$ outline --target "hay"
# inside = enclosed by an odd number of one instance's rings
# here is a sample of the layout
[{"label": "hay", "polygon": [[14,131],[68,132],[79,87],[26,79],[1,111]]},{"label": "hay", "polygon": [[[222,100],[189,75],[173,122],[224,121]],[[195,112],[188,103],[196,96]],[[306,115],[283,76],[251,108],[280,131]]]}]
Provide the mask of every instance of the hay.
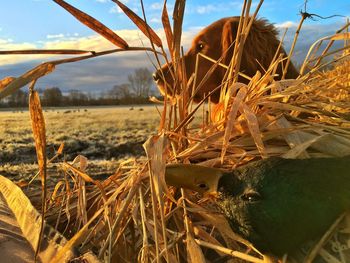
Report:
[{"label": "hay", "polygon": [[[306,158],[344,156],[350,154],[350,125],[349,116],[350,103],[349,68],[345,53],[328,63],[334,68],[322,71],[320,65],[316,71],[312,67],[308,73],[295,80],[273,81],[272,75],[277,65],[283,61],[275,61],[265,74],[257,73],[248,84],[234,83],[227,86],[220,102],[215,109],[204,103],[200,107],[196,106],[191,110],[192,101],[186,101],[185,93],[174,100],[165,100],[160,134],[150,138],[145,145],[147,160],[122,164],[116,174],[102,183],[107,199],[103,198],[102,192],[95,187],[93,192],[87,196],[92,208],[86,214],[98,214],[90,224],[88,229],[78,230],[74,228],[75,236],[82,235],[83,239],[79,242],[81,250],[91,249],[97,253],[102,260],[114,262],[204,262],[213,260],[218,257],[235,262],[263,262],[264,257],[252,247],[249,243],[233,233],[227,222],[217,211],[214,199],[203,199],[195,193],[182,190],[168,189],[164,181],[165,163],[196,163],[212,167],[221,167],[227,169],[233,169],[250,161],[273,156],[282,156],[286,158]],[[349,259],[346,244],[349,239],[348,232],[344,233],[349,226],[346,220],[338,220],[326,235],[331,237],[327,244],[324,238],[317,244],[310,255],[305,254],[290,256],[286,262],[309,262],[316,257],[323,262],[345,262]],[[70,218],[62,213],[59,225],[74,225],[80,218],[70,214]],[[75,205],[71,212],[78,208],[77,201],[70,200],[69,206]],[[71,194],[75,192],[79,193],[80,189],[77,185]],[[58,212],[52,212],[51,221]],[[334,233],[335,228],[345,230]],[[75,176],[80,176],[77,172],[71,169]],[[62,196],[69,196],[67,192]],[[61,206],[68,205],[61,202]]]},{"label": "hay", "polygon": [[[297,79],[274,81],[273,77],[279,64],[285,64],[285,59],[276,54],[276,59],[264,73],[257,72],[248,85],[237,83],[240,56],[244,47],[244,37],[248,32],[251,24],[247,15],[241,21],[233,59],[228,68],[227,78],[222,81],[220,103],[214,107],[204,101],[196,105],[186,90],[196,81],[195,76],[174,80],[173,94],[181,94],[175,98],[164,98],[162,116],[158,134],[151,137],[144,145],[147,156],[144,160],[132,160],[122,163],[114,175],[102,182],[95,181],[85,173],[82,159],[77,163],[61,165],[66,177],[50,191],[51,197],[47,202],[47,220],[70,239],[63,252],[77,246],[81,252],[92,250],[105,262],[202,262],[214,260],[219,257],[236,262],[263,262],[264,257],[247,242],[234,233],[223,216],[219,213],[214,200],[210,198],[202,198],[193,192],[166,187],[164,177],[165,163],[195,163],[207,166],[231,169],[254,160],[275,156],[290,158],[332,157],[350,155],[350,74],[348,46],[330,62],[321,62],[329,53],[327,48],[320,57],[308,57],[302,67],[305,73]],[[326,262],[345,262],[350,259],[343,251],[348,239],[349,220],[342,219],[326,235],[330,235],[343,224],[342,231],[337,231],[326,244],[321,240],[309,256],[302,255],[296,262],[310,261],[318,255]],[[180,40],[184,6],[184,1],[176,1],[174,13],[174,27],[171,31],[165,3],[162,16],[172,61],[180,61]],[[145,22],[124,5],[127,13],[151,40],[157,38]],[[183,65],[176,63],[174,76],[182,75]],[[251,1],[245,1],[242,14],[249,14]],[[112,34],[106,36],[106,31],[104,36],[120,44],[124,42]],[[218,61],[214,61],[213,68],[224,66]],[[339,38],[339,33],[327,40],[333,41]],[[90,25],[88,16],[83,22]],[[289,257],[286,262],[294,262]],[[16,84],[12,90],[20,87]],[[61,4],[65,1],[54,1]]]}]

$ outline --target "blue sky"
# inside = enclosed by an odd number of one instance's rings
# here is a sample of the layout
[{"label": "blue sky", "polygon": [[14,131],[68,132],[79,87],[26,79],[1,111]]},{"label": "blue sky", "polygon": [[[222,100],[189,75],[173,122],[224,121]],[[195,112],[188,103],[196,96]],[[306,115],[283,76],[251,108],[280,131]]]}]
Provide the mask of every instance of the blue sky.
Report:
[{"label": "blue sky", "polygon": [[[83,25],[57,4],[50,0],[14,0],[3,2],[0,11],[0,50],[35,48],[86,48],[97,50],[112,48],[111,44],[97,36],[93,31]],[[41,82],[42,87],[56,85],[66,90],[76,88],[88,90],[92,90],[97,86],[102,89],[109,89],[115,84],[120,84],[126,80],[126,76],[132,73],[136,66],[145,66],[151,68],[151,64],[144,54],[124,54],[102,58],[62,67]],[[183,43],[185,47],[189,45],[191,39],[199,29],[222,17],[240,15],[242,0],[223,0],[187,0],[186,7]],[[141,36],[135,26],[130,21],[116,6],[111,0],[66,0],[71,4],[98,19],[123,37],[132,45],[140,45]],[[303,6],[303,0],[265,0],[258,16],[266,18],[280,28],[286,25],[290,26],[290,35],[285,42],[288,49],[291,37],[300,18],[299,11]],[[306,47],[319,38],[330,34],[339,28],[345,22],[345,18],[337,17],[327,20],[307,21],[300,37],[298,55],[305,53]],[[19,56],[1,56],[0,61],[0,78],[10,75],[18,75],[43,61],[52,59],[47,57]],[[350,17],[350,0],[308,0],[308,12],[326,16],[337,14]],[[144,0],[148,20],[153,28],[161,32],[161,25],[160,20],[163,1],[157,0]],[[140,15],[142,13],[139,0],[122,1]],[[169,14],[171,14],[174,1],[169,0]],[[253,1],[256,6],[257,1]]]}]

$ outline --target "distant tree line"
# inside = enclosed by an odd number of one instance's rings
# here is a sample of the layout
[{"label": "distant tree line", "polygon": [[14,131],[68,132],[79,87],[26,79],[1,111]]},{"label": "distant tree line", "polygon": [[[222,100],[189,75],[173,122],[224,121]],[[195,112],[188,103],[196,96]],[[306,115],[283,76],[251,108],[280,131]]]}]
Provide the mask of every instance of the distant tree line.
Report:
[{"label": "distant tree line", "polygon": [[[89,106],[116,105],[139,104],[144,104],[149,103],[149,97],[154,95],[155,91],[151,89],[153,86],[152,73],[146,68],[139,68],[132,74],[128,76],[128,82],[123,84],[113,86],[109,91],[101,93],[99,95],[83,92],[79,90],[71,90],[64,94],[59,87],[52,87],[44,89],[38,89],[41,99],[42,105],[45,106],[55,107],[64,106]],[[0,101],[0,107],[26,107],[28,104],[28,92],[23,90],[18,90],[2,101]]]}]

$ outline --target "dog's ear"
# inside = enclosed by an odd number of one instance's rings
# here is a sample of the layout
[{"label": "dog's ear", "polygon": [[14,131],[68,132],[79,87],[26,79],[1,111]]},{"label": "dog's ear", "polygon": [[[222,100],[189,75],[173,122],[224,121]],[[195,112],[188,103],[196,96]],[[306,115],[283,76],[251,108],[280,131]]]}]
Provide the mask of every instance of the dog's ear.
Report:
[{"label": "dog's ear", "polygon": [[[245,42],[240,65],[243,72],[249,76],[254,76],[258,70],[262,72],[268,68],[274,56],[279,44],[279,40],[277,38],[277,32],[273,25],[264,20],[255,20]],[[239,19],[229,19],[223,27],[222,40],[222,51],[227,53],[223,62],[228,65],[232,59],[234,46],[234,42],[236,38],[239,24]]]},{"label": "dog's ear", "polygon": [[234,42],[237,36],[237,32],[239,23],[239,19],[233,18],[228,20],[227,20],[224,25],[222,31],[221,46],[222,44],[222,54],[224,54],[224,57],[223,62],[228,65],[232,59],[234,46]]}]

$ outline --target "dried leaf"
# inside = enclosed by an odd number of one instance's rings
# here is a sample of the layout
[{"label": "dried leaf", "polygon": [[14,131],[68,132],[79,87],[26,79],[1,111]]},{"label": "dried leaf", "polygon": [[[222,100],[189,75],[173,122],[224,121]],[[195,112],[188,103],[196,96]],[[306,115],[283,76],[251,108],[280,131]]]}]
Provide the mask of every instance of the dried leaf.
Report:
[{"label": "dried leaf", "polygon": [[195,241],[193,237],[193,236],[188,234],[186,240],[186,246],[188,255],[187,262],[192,263],[205,263],[206,261],[206,260],[200,247]]},{"label": "dried leaf", "polygon": [[253,138],[257,148],[260,154],[263,158],[268,158],[265,148],[264,144],[262,140],[262,135],[260,131],[259,124],[257,117],[254,113],[246,104],[242,103],[242,106],[245,117],[251,134]]},{"label": "dried leaf", "polygon": [[[29,246],[29,253],[33,253],[33,248],[37,247],[39,237],[41,234],[41,224],[44,223],[44,234],[41,248],[38,255],[41,262],[51,262],[52,258],[63,248],[67,241],[63,236],[43,220],[42,216],[33,206],[27,196],[23,193],[21,189],[15,185],[12,181],[0,175],[0,188],[2,208],[2,215],[0,221],[5,222],[7,226],[9,223],[15,228],[19,228],[19,234],[15,229],[6,229],[6,240],[9,241],[12,235],[13,244],[17,244],[15,249],[13,246],[7,250],[13,250],[16,254],[16,261],[21,262],[33,261],[33,255],[25,259],[20,259],[21,255],[25,254],[25,247],[27,243]],[[77,256],[75,253],[73,248],[66,250],[61,262],[67,262]],[[6,251],[6,241],[1,244]],[[1,261],[7,261],[5,258]]]},{"label": "dried leaf", "polygon": [[66,256],[69,251],[73,250],[82,243],[84,239],[88,236],[90,231],[89,227],[92,222],[94,222],[99,215],[101,215],[104,210],[104,208],[102,208],[97,211],[81,229],[58,251],[50,262],[53,263],[59,263],[63,262]]},{"label": "dried leaf", "polygon": [[123,11],[134,23],[144,34],[145,36],[149,38],[151,42],[155,44],[159,47],[163,46],[162,45],[161,39],[159,37],[149,25],[142,19],[130,9],[118,0],[111,0],[114,2],[120,7]]},{"label": "dried leaf", "polygon": [[61,6],[74,16],[77,19],[82,23],[89,27],[91,29],[98,33],[105,38],[115,45],[121,48],[126,49],[128,48],[128,45],[125,40],[124,40],[110,29],[100,22],[94,18],[87,14],[72,6],[66,2],[62,0],[52,0]]},{"label": "dried leaf", "polygon": [[[318,140],[311,145],[310,147],[328,155],[332,156],[341,157],[345,156],[350,155],[350,138],[343,137],[335,134],[328,133]],[[309,139],[311,137],[310,134],[305,134],[304,137],[308,138],[307,135],[309,135]]]},{"label": "dried leaf", "polygon": [[176,61],[180,58],[181,54],[180,50],[181,44],[182,26],[185,8],[185,5],[186,1],[184,0],[176,0],[174,7],[173,16],[174,24],[173,28],[174,32],[174,41],[172,46],[174,50],[174,54],[173,57]]},{"label": "dried leaf", "polygon": [[171,55],[173,55],[173,48],[174,38],[171,27],[169,19],[169,17],[166,4],[168,2],[165,0],[164,2],[162,14],[162,22],[164,31],[166,36],[168,48]]},{"label": "dried leaf", "polygon": [[297,145],[293,148],[287,152],[282,155],[282,157],[288,159],[288,158],[293,159],[298,158],[300,154],[310,147],[313,144],[321,139],[324,135],[319,136],[313,135],[312,138],[302,143]]},{"label": "dried leaf", "polygon": [[151,167],[150,171],[151,177],[155,185],[156,195],[161,197],[163,189],[167,193],[168,197],[175,201],[169,191],[167,185],[165,181],[165,169],[166,165],[165,158],[165,153],[167,141],[165,135],[159,136],[153,136],[148,139],[143,146],[146,152],[147,157],[150,161],[150,167]]},{"label": "dried leaf", "polygon": [[230,112],[228,116],[225,132],[223,141],[223,145],[221,153],[221,163],[223,163],[225,154],[227,149],[231,134],[234,126],[234,122],[236,121],[238,111],[241,104],[247,94],[247,90],[245,86],[242,86],[239,90],[237,95],[234,99],[231,108]]},{"label": "dried leaf", "polygon": [[[46,207],[46,169],[47,165],[46,150],[46,137],[45,122],[38,92],[33,90],[35,82],[33,80],[32,84],[29,97],[29,108],[31,119],[32,128],[35,144],[40,176],[41,176],[42,192],[42,216],[45,217]],[[35,249],[35,260],[38,255],[40,251],[43,234],[44,228],[44,222],[42,219],[41,224],[41,229],[37,246]]]},{"label": "dried leaf", "polygon": [[29,99],[29,106],[31,118],[32,129],[34,137],[37,156],[39,167],[42,182],[46,180],[46,137],[45,122],[38,92],[36,91],[31,91]]},{"label": "dried leaf", "polygon": [[64,147],[64,143],[61,143],[56,153],[56,154],[61,155],[63,153]]},{"label": "dried leaf", "polygon": [[342,33],[336,34],[330,37],[329,39],[332,40],[349,40],[350,38],[350,32],[346,32]]},{"label": "dried leaf", "polygon": [[1,90],[0,88],[0,99],[4,98],[9,95],[12,94],[24,86],[35,80],[52,72],[55,68],[54,64],[50,63],[44,63],[27,72],[21,76],[15,79],[14,79],[4,88]]},{"label": "dried leaf", "polygon": [[[282,133],[283,138],[285,139],[290,148],[294,148],[297,145],[299,145],[303,143],[303,141],[302,137],[305,132],[299,131],[290,131],[286,132]],[[287,129],[291,129],[294,127],[293,126],[285,117],[281,117],[276,120],[275,124],[272,125],[272,127],[275,127],[279,129],[284,129],[287,131]],[[301,158],[308,158],[309,156],[308,154],[305,150],[304,152],[300,152],[298,156]]]},{"label": "dried leaf", "polygon": [[0,91],[2,90],[13,81],[16,79],[13,77],[5,77],[4,79],[0,80]]},{"label": "dried leaf", "polygon": [[[165,247],[167,247],[167,238],[165,218],[164,212],[164,208],[163,189],[171,200],[175,201],[169,191],[165,182],[165,172],[167,143],[167,139],[163,134],[159,136],[152,136],[145,142],[143,146],[146,152],[147,157],[149,161],[149,172],[150,180],[151,196],[153,208],[153,217],[155,224],[155,231],[156,233],[158,229],[158,225],[157,221],[160,215],[160,223],[162,235],[160,239],[155,233],[156,238],[155,242],[156,244],[156,256],[158,257],[161,246],[159,245],[163,242]],[[169,262],[169,256],[171,255],[166,249],[165,253],[165,257]],[[154,209],[160,205],[160,214]]]},{"label": "dried leaf", "polygon": [[97,185],[97,181],[96,181],[90,177],[90,176],[79,170],[70,164],[66,162],[64,162],[64,166],[71,170],[75,173],[80,176],[87,182],[92,183]]}]

